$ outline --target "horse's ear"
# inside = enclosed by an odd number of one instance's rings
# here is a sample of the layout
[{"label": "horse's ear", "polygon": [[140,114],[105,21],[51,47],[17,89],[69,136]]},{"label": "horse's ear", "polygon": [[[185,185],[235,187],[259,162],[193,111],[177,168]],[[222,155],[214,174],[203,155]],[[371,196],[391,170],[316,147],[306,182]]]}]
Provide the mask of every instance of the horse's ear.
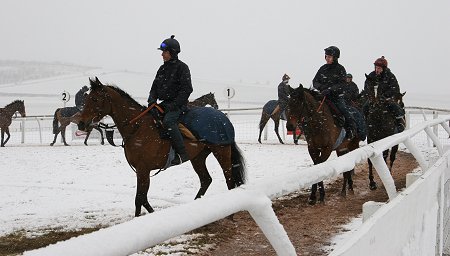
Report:
[{"label": "horse's ear", "polygon": [[99,81],[97,77],[95,77],[95,81],[91,78],[89,78],[90,86],[91,84],[91,89],[93,90],[101,88],[102,86],[101,82]]},{"label": "horse's ear", "polygon": [[298,88],[304,89],[302,88],[304,88],[302,84],[300,83]]},{"label": "horse's ear", "polygon": [[99,81],[98,77],[94,77],[96,78],[96,81],[98,84],[103,86],[103,84]]},{"label": "horse's ear", "polygon": [[406,90],[405,92],[401,93],[402,97],[403,96],[406,94]]},{"label": "horse's ear", "polygon": [[365,76],[367,80],[369,77],[365,72]]}]

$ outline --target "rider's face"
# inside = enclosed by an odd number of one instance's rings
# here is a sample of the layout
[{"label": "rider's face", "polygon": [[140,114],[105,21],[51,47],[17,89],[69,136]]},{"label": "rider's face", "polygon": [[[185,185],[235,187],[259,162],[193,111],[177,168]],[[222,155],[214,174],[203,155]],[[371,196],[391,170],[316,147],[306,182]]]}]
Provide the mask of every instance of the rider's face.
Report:
[{"label": "rider's face", "polygon": [[383,71],[383,68],[379,66],[375,66],[375,71],[376,75],[380,75]]},{"label": "rider's face", "polygon": [[327,64],[332,64],[333,62],[333,56],[329,55],[325,55],[325,59]]},{"label": "rider's face", "polygon": [[169,61],[171,59],[171,55],[169,51],[165,50],[167,51],[162,51],[162,54],[161,54],[163,58],[164,62]]}]

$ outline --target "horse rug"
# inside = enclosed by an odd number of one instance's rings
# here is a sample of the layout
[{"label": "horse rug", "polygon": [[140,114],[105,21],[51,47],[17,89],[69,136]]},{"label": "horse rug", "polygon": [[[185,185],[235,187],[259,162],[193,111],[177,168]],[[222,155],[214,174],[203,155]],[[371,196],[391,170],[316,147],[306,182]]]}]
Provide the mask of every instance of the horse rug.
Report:
[{"label": "horse rug", "polygon": [[62,117],[70,117],[74,115],[75,114],[80,111],[78,108],[74,106],[75,107],[65,107],[60,109],[60,113]]},{"label": "horse rug", "polygon": [[235,133],[234,128],[230,121],[226,115],[220,111],[210,107],[197,107],[189,110],[184,114],[180,118],[180,123],[184,125],[197,139],[199,141],[217,145],[228,145],[234,143],[235,139]]},{"label": "horse rug", "polygon": [[[278,100],[269,100],[263,107],[263,112],[268,113],[270,115],[272,114],[277,107],[278,106]],[[280,117],[281,119],[287,121],[286,112],[287,111],[283,110]]]}]

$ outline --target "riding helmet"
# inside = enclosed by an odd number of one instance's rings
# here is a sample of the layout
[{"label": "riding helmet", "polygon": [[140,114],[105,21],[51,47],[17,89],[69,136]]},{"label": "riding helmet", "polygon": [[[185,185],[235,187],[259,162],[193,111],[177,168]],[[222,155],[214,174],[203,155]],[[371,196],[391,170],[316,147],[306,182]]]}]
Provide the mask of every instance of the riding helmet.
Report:
[{"label": "riding helmet", "polygon": [[180,46],[179,42],[175,39],[173,38],[176,36],[172,35],[170,38],[166,39],[163,41],[158,49],[164,51],[168,50],[171,54],[175,54],[175,55],[181,52]]},{"label": "riding helmet", "polygon": [[383,57],[377,59],[374,63],[375,66],[378,66],[383,68],[387,68],[388,64],[388,63],[384,56],[381,56]]},{"label": "riding helmet", "polygon": [[353,78],[352,74],[351,73],[347,73],[346,76],[348,78]]},{"label": "riding helmet", "polygon": [[330,46],[324,49],[326,55],[328,55],[332,56],[337,59],[338,58],[340,57],[340,50],[335,46]]},{"label": "riding helmet", "polygon": [[288,80],[291,78],[286,74],[284,74],[282,78],[282,81]]}]

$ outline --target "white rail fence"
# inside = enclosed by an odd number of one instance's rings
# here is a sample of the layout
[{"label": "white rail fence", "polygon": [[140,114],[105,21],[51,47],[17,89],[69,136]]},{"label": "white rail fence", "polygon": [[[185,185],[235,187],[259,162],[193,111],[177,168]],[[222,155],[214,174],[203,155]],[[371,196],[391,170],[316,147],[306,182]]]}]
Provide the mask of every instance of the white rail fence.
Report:
[{"label": "white rail fence", "polygon": [[[43,116],[37,116],[21,118],[20,117],[13,119],[13,123],[10,127],[11,137],[7,145],[18,144],[48,144],[53,141],[52,125],[53,115],[45,115]],[[236,130],[236,141],[240,143],[245,142],[253,143],[257,141],[259,130],[259,122],[261,114],[261,108],[247,108],[243,109],[221,109],[228,114]],[[406,112],[407,128],[411,127],[423,121],[443,117],[450,116],[450,110],[409,107]],[[263,132],[263,139],[268,142],[274,143],[278,143],[278,139],[273,131],[274,127],[273,121],[269,120]],[[77,129],[76,124],[72,124],[67,127],[66,141],[80,143],[84,140],[85,136],[74,133]],[[286,137],[285,123],[283,120],[279,127],[280,134],[285,142],[292,143],[291,136]],[[446,137],[444,130],[440,127],[434,127],[433,132],[439,137],[441,142],[446,142]],[[100,134],[95,130],[92,131],[88,144],[100,143]],[[422,133],[413,138],[413,143],[420,139],[427,139],[428,137]],[[428,139],[429,146],[432,146],[432,141]]]},{"label": "white rail fence", "polygon": [[[248,211],[265,235],[278,255],[296,255],[295,250],[282,226],[279,222],[271,206],[271,199],[290,194],[320,181],[340,176],[343,172],[353,169],[356,164],[371,159],[387,191],[390,202],[377,211],[375,215],[361,227],[359,234],[360,238],[352,238],[346,247],[338,250],[332,255],[359,255],[363,252],[369,255],[422,255],[415,250],[418,244],[413,242],[422,241],[419,245],[429,245],[420,249],[426,251],[425,255],[440,255],[448,246],[444,231],[448,229],[448,201],[449,159],[448,154],[444,154],[444,146],[433,132],[434,126],[441,126],[450,136],[450,129],[447,123],[450,117],[423,122],[403,132],[368,145],[325,163],[300,170],[295,170],[285,175],[268,179],[256,186],[245,186],[215,196],[205,197],[190,203],[163,210],[111,227],[36,250],[27,252],[23,255],[96,255],[100,248],[103,255],[127,255],[140,251],[174,237],[243,210]],[[417,160],[425,174],[419,178],[424,181],[417,182],[405,191],[397,194],[394,181],[382,156],[382,151],[402,142]],[[430,168],[429,164],[412,141],[413,137],[423,131],[433,141],[441,157],[437,163]],[[386,218],[395,220],[403,218],[407,222],[406,226],[399,227],[395,235],[401,236],[394,245],[387,239],[393,227],[385,223]],[[403,209],[404,200],[414,201],[418,212],[413,212],[408,208]],[[420,228],[429,225],[433,228],[427,228],[427,237],[420,234]],[[440,188],[426,192],[424,187],[433,185]],[[383,250],[389,252],[379,254],[380,246],[387,246]],[[200,207],[203,214],[197,213]]]}]

